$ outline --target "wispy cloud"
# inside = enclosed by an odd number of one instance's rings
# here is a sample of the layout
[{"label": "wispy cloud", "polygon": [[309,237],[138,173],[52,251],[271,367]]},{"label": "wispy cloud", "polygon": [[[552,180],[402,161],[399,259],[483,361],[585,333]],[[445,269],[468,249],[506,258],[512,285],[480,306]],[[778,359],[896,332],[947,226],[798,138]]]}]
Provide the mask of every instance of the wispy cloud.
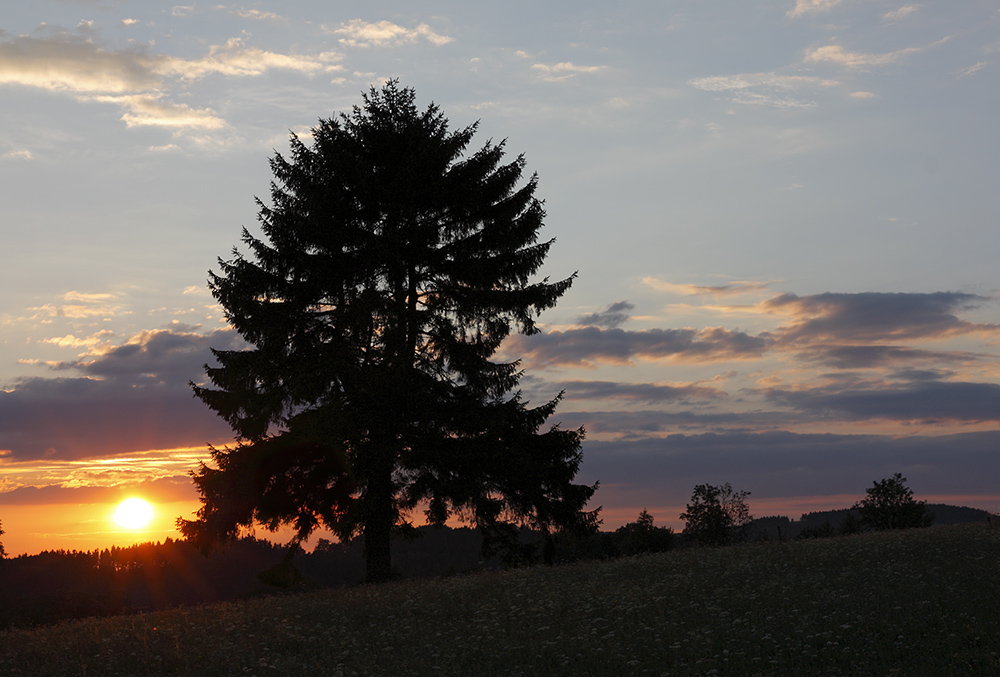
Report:
[{"label": "wispy cloud", "polygon": [[630,402],[657,403],[678,401],[723,399],[729,396],[719,388],[699,383],[673,384],[669,383],[623,383],[607,381],[563,381],[551,385],[565,392],[565,400],[610,400]]},{"label": "wispy cloud", "polygon": [[436,33],[427,23],[421,23],[413,28],[406,28],[389,21],[367,22],[360,19],[354,19],[347,22],[342,23],[336,28],[327,30],[333,34],[346,36],[339,39],[340,43],[348,47],[393,47],[416,42],[423,39],[437,46],[441,46],[453,41],[452,37],[447,36]]},{"label": "wispy cloud", "polygon": [[766,282],[748,281],[736,281],[723,285],[701,285],[672,283],[653,277],[646,276],[642,281],[644,285],[659,291],[688,295],[700,295],[727,296],[766,291],[770,285]]},{"label": "wispy cloud", "polygon": [[29,308],[34,314],[21,320],[32,320],[59,317],[78,319],[100,317],[111,317],[119,313],[124,307],[116,294],[104,293],[85,293],[70,291],[63,295],[62,303],[51,303]]},{"label": "wispy cloud", "polygon": [[881,66],[898,63],[911,55],[942,44],[950,39],[949,36],[922,47],[911,47],[884,53],[869,53],[848,51],[839,45],[827,45],[807,51],[804,60],[808,63],[831,63],[852,69],[859,69],[876,66]]},{"label": "wispy cloud", "polygon": [[914,14],[919,9],[921,5],[905,5],[897,9],[883,14],[882,19],[884,23],[896,23]]},{"label": "wispy cloud", "polygon": [[86,99],[105,103],[115,103],[126,110],[121,119],[129,127],[146,126],[210,130],[225,127],[227,123],[210,108],[204,109],[194,109],[184,104],[176,104],[164,101],[161,95],[149,95],[100,96],[86,97]]},{"label": "wispy cloud", "polygon": [[710,327],[702,329],[653,329],[638,331],[585,327],[528,336],[514,336],[507,344],[507,350],[522,357],[537,367],[565,366],[594,367],[599,364],[629,364],[636,360],[682,360],[686,362],[703,363],[757,358],[767,350],[772,338],[766,334],[753,336],[741,331],[732,331],[722,327]]},{"label": "wispy cloud", "polygon": [[23,149],[19,149],[17,150],[11,150],[0,155],[0,159],[11,160],[30,160],[34,158],[30,150]]},{"label": "wispy cloud", "polygon": [[591,74],[599,72],[605,69],[605,66],[583,66],[577,65],[571,62],[561,62],[553,65],[539,63],[531,65],[531,69],[537,72],[540,78],[546,81],[559,81],[569,79],[581,74]]},{"label": "wispy cloud", "polygon": [[971,75],[975,73],[989,65],[989,62],[985,61],[979,61],[971,66],[970,66],[959,71],[959,75],[962,77],[966,77]]},{"label": "wispy cloud", "polygon": [[188,82],[212,76],[235,77],[256,77],[272,70],[291,70],[308,75],[339,70],[341,54],[326,52],[313,56],[284,54],[247,46],[242,38],[233,38],[220,45],[210,46],[206,55],[192,59],[156,54],[146,49],[106,50],[92,41],[65,34],[43,38],[20,36],[0,44],[0,84],[18,85],[71,94],[80,100],[117,104],[126,110],[121,118],[128,127],[155,126],[177,129],[214,130],[225,127],[226,123],[214,110],[171,102],[167,97],[178,81]]},{"label": "wispy cloud", "polygon": [[705,77],[689,80],[688,84],[699,90],[711,92],[723,92],[731,94],[730,100],[734,103],[752,105],[762,105],[781,108],[809,108],[817,105],[815,101],[801,97],[799,93],[805,90],[810,92],[839,85],[837,81],[810,76],[794,75],[781,75],[773,72],[763,73],[741,74]]},{"label": "wispy cloud", "polygon": [[828,12],[842,2],[842,0],[796,0],[795,6],[786,12],[786,16],[793,18],[798,18],[810,14],[824,12]]}]

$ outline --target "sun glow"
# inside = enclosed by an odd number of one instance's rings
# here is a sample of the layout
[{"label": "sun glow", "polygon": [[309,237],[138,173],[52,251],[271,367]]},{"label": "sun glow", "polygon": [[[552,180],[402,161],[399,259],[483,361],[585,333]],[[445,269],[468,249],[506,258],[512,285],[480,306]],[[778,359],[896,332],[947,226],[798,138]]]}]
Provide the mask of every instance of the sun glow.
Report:
[{"label": "sun glow", "polygon": [[149,503],[139,498],[129,498],[122,502],[117,509],[114,515],[114,521],[121,526],[130,529],[138,529],[144,527],[149,522],[153,515],[153,509]]}]

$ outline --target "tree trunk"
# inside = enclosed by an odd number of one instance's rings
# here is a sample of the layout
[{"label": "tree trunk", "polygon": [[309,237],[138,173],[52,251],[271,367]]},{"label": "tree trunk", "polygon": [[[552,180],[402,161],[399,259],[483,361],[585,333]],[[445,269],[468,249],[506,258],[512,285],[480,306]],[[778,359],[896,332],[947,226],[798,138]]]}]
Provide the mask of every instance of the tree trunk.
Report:
[{"label": "tree trunk", "polygon": [[366,515],[364,531],[364,555],[366,562],[366,583],[379,583],[387,581],[391,576],[391,557],[390,546],[391,532],[394,521],[392,476],[392,457],[389,447],[380,444],[373,452],[379,456],[368,482],[365,511]]}]

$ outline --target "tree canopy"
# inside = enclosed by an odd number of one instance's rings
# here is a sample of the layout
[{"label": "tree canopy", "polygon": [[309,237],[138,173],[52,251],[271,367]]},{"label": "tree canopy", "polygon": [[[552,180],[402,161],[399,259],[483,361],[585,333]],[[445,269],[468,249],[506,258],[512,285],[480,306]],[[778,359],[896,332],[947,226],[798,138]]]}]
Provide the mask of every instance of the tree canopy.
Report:
[{"label": "tree canopy", "polygon": [[390,573],[390,532],[412,528],[412,513],[422,505],[427,522],[441,525],[453,516],[482,528],[489,544],[514,544],[521,526],[539,530],[547,543],[553,530],[596,522],[596,512],[583,510],[597,487],[575,484],[584,430],[545,426],[563,394],[532,408],[516,388],[522,373],[518,361],[492,359],[512,331],[535,334],[537,314],[553,306],[571,285],[575,274],[555,282],[534,278],[554,241],[537,238],[546,212],[536,196],[537,175],[523,179],[524,156],[504,163],[505,143],[489,143],[466,155],[478,123],[453,132],[436,104],[418,111],[414,91],[393,81],[364,95],[362,105],[318,123],[308,146],[293,133],[290,158],[273,155],[270,205],[258,200],[261,238],[242,230],[248,256],[236,250],[209,276],[210,289],[249,348],[213,351],[219,366],[205,366],[209,383],[193,384],[195,395],[226,420],[236,433],[236,447],[210,450],[215,467],[203,464],[193,475],[203,503],[196,521],[178,521],[184,534],[203,543],[235,537],[244,527],[292,525],[299,540],[323,525],[344,539],[363,535],[369,581],[384,580]]},{"label": "tree canopy", "polygon": [[900,473],[895,473],[893,477],[873,482],[873,486],[867,489],[865,498],[854,504],[853,508],[859,510],[861,523],[870,529],[877,530],[904,529],[929,526],[934,521],[934,514],[926,512],[926,501],[916,501],[911,489],[906,486],[906,478]]},{"label": "tree canopy", "polygon": [[739,538],[750,524],[752,520],[746,500],[750,493],[745,491],[735,492],[729,483],[719,486],[706,484],[698,485],[693,490],[691,501],[679,518],[685,521],[684,536],[699,544],[706,545],[724,545]]}]

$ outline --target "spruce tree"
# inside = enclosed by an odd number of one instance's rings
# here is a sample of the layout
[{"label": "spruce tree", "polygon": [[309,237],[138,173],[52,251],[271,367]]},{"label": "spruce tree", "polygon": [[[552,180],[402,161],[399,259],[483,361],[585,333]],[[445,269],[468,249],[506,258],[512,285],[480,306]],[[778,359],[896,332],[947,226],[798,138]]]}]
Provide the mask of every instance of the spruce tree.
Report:
[{"label": "spruce tree", "polygon": [[418,111],[413,90],[392,81],[363,95],[363,105],[318,123],[308,145],[292,134],[290,157],[272,156],[271,205],[258,201],[261,238],[243,229],[246,257],[236,249],[209,277],[209,288],[249,348],[213,351],[219,366],[205,366],[209,383],[193,384],[195,395],[226,420],[236,433],[235,447],[211,450],[214,467],[204,464],[192,475],[203,502],[196,521],[178,520],[185,535],[204,544],[235,537],[244,527],[293,525],[298,542],[323,525],[344,539],[363,535],[368,581],[382,581],[390,576],[390,534],[411,528],[414,513],[422,506],[428,522],[441,525],[454,516],[483,529],[487,545],[515,546],[522,526],[539,531],[551,554],[551,533],[562,528],[596,524],[596,511],[583,511],[597,486],[575,485],[584,431],[545,426],[563,394],[532,408],[516,388],[522,373],[518,362],[492,359],[510,332],[535,333],[538,313],[553,306],[576,275],[555,282],[534,278],[554,240],[539,241],[545,211],[535,195],[537,175],[523,180],[524,156],[504,163],[504,141],[465,154],[479,123],[454,132],[436,105]]}]

